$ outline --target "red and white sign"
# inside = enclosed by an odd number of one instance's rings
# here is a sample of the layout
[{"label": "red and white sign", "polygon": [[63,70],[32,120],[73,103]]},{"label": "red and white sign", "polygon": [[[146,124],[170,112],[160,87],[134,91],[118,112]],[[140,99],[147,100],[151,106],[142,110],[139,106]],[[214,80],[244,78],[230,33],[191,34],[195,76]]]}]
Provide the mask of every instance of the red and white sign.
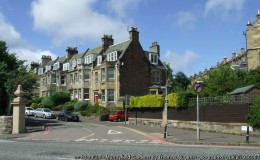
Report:
[{"label": "red and white sign", "polygon": [[197,84],[196,82],[193,86],[193,90],[198,94],[202,91],[202,87],[203,87],[202,83],[197,82]]}]

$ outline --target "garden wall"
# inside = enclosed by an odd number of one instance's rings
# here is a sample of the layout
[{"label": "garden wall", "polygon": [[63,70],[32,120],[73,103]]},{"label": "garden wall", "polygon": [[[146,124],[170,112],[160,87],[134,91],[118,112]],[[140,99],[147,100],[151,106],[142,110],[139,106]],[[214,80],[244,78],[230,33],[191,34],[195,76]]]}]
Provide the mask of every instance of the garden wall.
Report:
[{"label": "garden wall", "polygon": [[0,134],[11,134],[12,132],[12,116],[0,116]]},{"label": "garden wall", "polygon": [[[212,132],[229,134],[242,135],[246,135],[246,132],[241,130],[241,126],[245,126],[248,124],[246,123],[230,123],[212,122],[200,122],[200,130],[205,131]],[[187,129],[196,130],[197,124],[197,122],[195,121],[190,121],[172,120],[168,120],[168,125],[170,128],[174,128]],[[133,118],[129,118],[129,125],[138,125],[157,126],[163,127],[165,126],[161,126],[162,122],[162,119],[156,119],[138,118],[139,119]],[[254,128],[252,133],[251,131],[250,134],[252,136],[260,136],[260,129]]]}]

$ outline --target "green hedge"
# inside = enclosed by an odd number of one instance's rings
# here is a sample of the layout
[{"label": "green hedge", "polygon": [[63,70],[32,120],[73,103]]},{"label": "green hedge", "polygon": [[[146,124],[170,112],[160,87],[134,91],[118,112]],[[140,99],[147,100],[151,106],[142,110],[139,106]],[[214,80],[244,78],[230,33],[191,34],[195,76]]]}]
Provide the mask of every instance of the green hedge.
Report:
[{"label": "green hedge", "polygon": [[254,101],[252,105],[250,106],[250,110],[248,116],[248,123],[254,127],[260,128],[260,96],[258,96]]},{"label": "green hedge", "polygon": [[[130,98],[130,102],[129,107],[132,108],[159,108],[164,106],[164,104],[165,98],[161,95],[144,95],[146,96],[132,97]],[[171,107],[176,107],[177,103],[177,98],[178,98],[177,94],[173,93],[169,94],[168,94],[167,100],[168,98],[168,106]]]}]

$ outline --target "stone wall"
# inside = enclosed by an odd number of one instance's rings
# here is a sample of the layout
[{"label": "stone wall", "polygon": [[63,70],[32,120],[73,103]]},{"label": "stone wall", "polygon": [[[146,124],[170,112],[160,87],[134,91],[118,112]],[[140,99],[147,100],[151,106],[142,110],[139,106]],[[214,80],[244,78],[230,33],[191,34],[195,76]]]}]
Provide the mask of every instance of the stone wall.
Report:
[{"label": "stone wall", "polygon": [[[246,134],[246,131],[241,131],[241,126],[247,126],[247,123],[231,123],[211,122],[200,122],[200,130],[205,131],[212,132],[229,134],[244,135]],[[197,124],[197,122],[195,121],[188,121],[172,120],[168,120],[168,126],[173,128],[188,129],[196,130]],[[143,125],[154,126],[158,126],[165,127],[160,125],[163,123],[161,119],[149,119],[139,118],[137,119],[133,118],[129,118],[129,124],[132,125]],[[250,135],[253,136],[260,136],[260,129],[255,129],[254,127],[253,132],[250,132]]]},{"label": "stone wall", "polygon": [[0,116],[0,134],[12,134],[12,116]]}]

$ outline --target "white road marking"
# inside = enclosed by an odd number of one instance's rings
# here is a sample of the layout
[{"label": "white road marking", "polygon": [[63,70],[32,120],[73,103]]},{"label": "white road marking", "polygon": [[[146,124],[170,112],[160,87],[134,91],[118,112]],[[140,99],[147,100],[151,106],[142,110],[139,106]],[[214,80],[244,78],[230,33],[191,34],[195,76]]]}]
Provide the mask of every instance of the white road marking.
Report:
[{"label": "white road marking", "polygon": [[153,140],[143,140],[135,141],[137,140],[132,140],[126,139],[128,140],[116,139],[110,139],[112,140],[106,139],[86,139],[82,138],[75,141],[77,141],[93,142],[95,142],[93,141],[102,143],[106,142],[113,143],[122,143],[131,144],[129,143],[144,144],[146,143],[151,144],[159,144],[160,142]]},{"label": "white road marking", "polygon": [[113,130],[109,130],[108,133],[109,134],[122,134],[122,132],[117,131]]},{"label": "white road marking", "polygon": [[8,143],[10,142],[14,142],[16,141],[4,140],[0,140],[0,144],[2,142]]}]

